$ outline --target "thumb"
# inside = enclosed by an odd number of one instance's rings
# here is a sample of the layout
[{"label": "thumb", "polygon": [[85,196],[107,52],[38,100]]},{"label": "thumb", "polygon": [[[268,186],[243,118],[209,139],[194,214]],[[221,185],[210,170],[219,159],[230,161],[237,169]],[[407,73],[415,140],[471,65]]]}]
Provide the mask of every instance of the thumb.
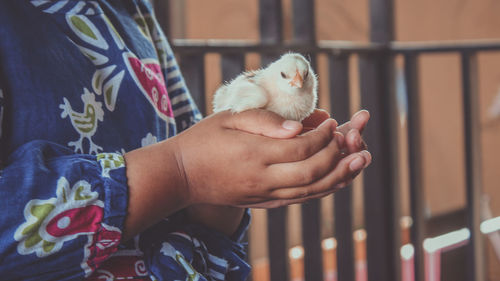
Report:
[{"label": "thumb", "polygon": [[227,128],[239,130],[254,134],[275,138],[291,138],[301,133],[303,126],[300,122],[285,119],[276,113],[270,111],[259,109],[249,110],[236,114],[232,114],[230,118],[226,119],[226,123],[223,125]]}]

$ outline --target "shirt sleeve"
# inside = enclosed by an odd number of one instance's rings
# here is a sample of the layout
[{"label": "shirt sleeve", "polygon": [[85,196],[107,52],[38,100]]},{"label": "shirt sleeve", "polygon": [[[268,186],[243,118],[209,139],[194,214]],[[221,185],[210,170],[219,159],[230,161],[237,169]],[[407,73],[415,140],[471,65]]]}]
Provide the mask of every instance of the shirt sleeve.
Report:
[{"label": "shirt sleeve", "polygon": [[177,134],[190,127],[202,119],[202,115],[189,92],[174,54],[168,41],[155,17],[151,4],[147,1],[142,0],[138,2],[139,6],[140,16],[144,17],[144,20],[138,22],[144,22],[144,28],[147,28],[155,49],[165,78],[168,95],[170,99],[177,129],[176,132]]},{"label": "shirt sleeve", "polygon": [[202,115],[193,100],[185,83],[185,81],[181,73],[175,57],[169,44],[165,41],[164,47],[167,55],[166,81],[167,90],[171,98],[175,119],[176,119],[177,133],[179,133],[195,124],[202,119]]},{"label": "shirt sleeve", "polygon": [[177,214],[161,222],[141,236],[142,246],[147,242],[144,252],[145,261],[151,273],[159,280],[186,280],[235,281],[246,280],[250,272],[250,267],[245,258],[245,245],[242,240],[250,221],[250,213],[247,209],[237,231],[230,237],[201,225],[188,223],[188,220],[183,213]]},{"label": "shirt sleeve", "polygon": [[0,213],[0,275],[9,280],[67,280],[82,279],[90,274],[117,249],[121,238],[128,199],[124,159],[120,154],[102,153],[95,156],[75,154],[70,150],[57,144],[45,141],[32,141],[22,146],[8,156],[3,167],[0,171],[0,195],[3,209]]}]

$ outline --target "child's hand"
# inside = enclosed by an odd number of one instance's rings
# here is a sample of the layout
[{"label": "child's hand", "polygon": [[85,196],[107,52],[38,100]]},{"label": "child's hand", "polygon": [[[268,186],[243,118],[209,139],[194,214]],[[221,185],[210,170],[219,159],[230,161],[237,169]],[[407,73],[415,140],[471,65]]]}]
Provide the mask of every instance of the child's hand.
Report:
[{"label": "child's hand", "polygon": [[302,121],[303,127],[303,133],[310,131],[316,128],[322,123],[326,120],[330,118],[330,114],[325,110],[321,109],[315,109],[312,114],[307,117]]},{"label": "child's hand", "polygon": [[[367,145],[362,138],[361,135],[368,122],[370,118],[369,112],[366,110],[362,110],[357,112],[352,116],[351,120],[337,127],[337,131],[341,133],[345,136],[346,140],[346,149],[348,153],[358,152],[366,149]],[[308,117],[303,120],[302,123],[304,127],[303,132],[306,132],[314,129],[322,123],[322,122],[331,117],[327,111],[320,109],[315,109],[315,111]]]},{"label": "child's hand", "polygon": [[[243,214],[243,209],[217,205],[198,204],[187,207],[187,213],[193,221],[200,223],[224,233],[229,236],[233,233],[239,225]],[[302,133],[304,133],[315,129],[326,120],[330,118],[330,116],[327,111],[317,109],[308,117],[302,121],[303,128]],[[366,121],[362,125],[359,119],[360,113],[357,113],[353,119],[358,126],[364,128]],[[349,141],[359,143],[355,138],[356,136],[361,137],[359,133],[356,135],[353,131],[350,135]],[[368,165],[370,160],[370,156],[367,151],[367,161],[366,165]],[[350,179],[341,185],[347,185],[352,179]],[[344,129],[350,124],[349,122],[343,125]],[[346,151],[346,144],[340,146]],[[357,152],[363,150],[359,146],[356,151]],[[341,136],[337,136],[342,144],[342,140]],[[355,147],[351,143],[351,147]],[[278,137],[276,134],[274,137]]]},{"label": "child's hand", "polygon": [[[351,118],[351,120],[337,127],[337,132],[341,133],[346,138],[341,147],[342,152],[346,155],[353,153],[360,152],[364,154],[367,161],[365,167],[371,163],[371,155],[367,150],[366,152],[367,146],[362,138],[361,134],[368,122],[370,117],[368,110],[362,110],[355,113]],[[331,117],[327,111],[320,109],[315,109],[315,111],[308,117],[302,121],[304,127],[303,132],[309,131],[315,128],[325,120]],[[351,179],[341,184],[344,185],[349,184],[352,180]]]},{"label": "child's hand", "polygon": [[317,128],[301,135],[302,124],[294,121],[287,121],[272,112],[261,110],[250,110],[237,114],[222,112],[208,117],[179,135],[154,145],[135,150],[125,154],[129,192],[129,205],[125,228],[124,239],[132,237],[154,223],[178,210],[197,204],[207,204],[240,207],[255,207],[270,208],[304,202],[311,199],[325,196],[337,190],[361,171],[370,161],[369,152],[353,153],[345,157],[341,151],[343,136],[336,131],[337,121],[330,119],[326,120]]},{"label": "child's hand", "polygon": [[367,145],[362,139],[361,135],[368,122],[370,118],[370,113],[366,110],[362,110],[355,113],[351,118],[351,120],[337,127],[337,131],[341,132],[345,136],[346,142],[346,147],[348,152],[352,153],[367,149]]},{"label": "child's hand", "polygon": [[285,120],[273,113],[262,110],[251,110],[234,115],[228,112],[223,112],[210,116],[188,130],[173,138],[178,149],[178,158],[186,179],[191,204],[204,203],[242,207],[258,207],[269,208],[302,202],[327,195],[335,191],[338,184],[350,179],[362,169],[369,161],[364,153],[355,153],[342,159],[340,148],[343,142],[341,134],[335,134],[336,122],[331,119],[325,121],[316,129],[299,136],[303,126],[298,122],[286,123],[291,128],[285,129],[282,125]]}]

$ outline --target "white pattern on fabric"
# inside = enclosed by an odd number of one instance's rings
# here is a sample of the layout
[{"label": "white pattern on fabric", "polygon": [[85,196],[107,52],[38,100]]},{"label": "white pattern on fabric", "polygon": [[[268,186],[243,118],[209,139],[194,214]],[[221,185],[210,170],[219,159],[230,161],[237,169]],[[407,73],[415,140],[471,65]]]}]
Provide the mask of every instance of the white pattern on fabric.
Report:
[{"label": "white pattern on fabric", "polygon": [[32,0],[31,3],[35,6],[37,7],[45,4],[50,2],[50,0]]},{"label": "white pattern on fabric", "polygon": [[48,8],[43,12],[50,13],[54,13],[58,11],[64,7],[68,2],[68,0],[63,0],[56,3],[49,8]]},{"label": "white pattern on fabric", "polygon": [[141,147],[143,147],[154,144],[158,142],[157,137],[152,135],[153,134],[149,133],[141,140]]},{"label": "white pattern on fabric", "polygon": [[100,153],[98,154],[97,155],[96,160],[100,163],[102,171],[102,177],[110,178],[110,174],[109,176],[110,171],[125,167],[125,162],[123,156],[119,154],[115,153]]},{"label": "white pattern on fabric", "polygon": [[87,43],[97,47],[104,50],[108,50],[109,46],[99,30],[97,28],[85,15],[71,14],[66,15],[66,21],[74,33],[79,36],[79,38]]},{"label": "white pattern on fabric", "polygon": [[113,25],[107,17],[103,14],[102,13],[102,17],[105,22],[106,22],[106,26],[108,27],[108,30],[112,37],[117,47],[121,50],[125,49],[125,44],[123,40]]},{"label": "white pattern on fabric", "polygon": [[116,67],[116,65],[111,65],[101,69],[97,69],[92,78],[92,86],[94,91],[97,95],[101,95],[103,91],[103,84],[104,82],[113,71]]},{"label": "white pattern on fabric", "polygon": [[94,51],[83,47],[73,42],[80,50],[83,54],[91,60],[94,65],[99,66],[104,64],[108,62],[110,60],[105,56],[100,54]]},{"label": "white pattern on fabric", "polygon": [[64,103],[59,105],[59,108],[63,110],[61,114],[61,118],[69,117],[70,121],[74,128],[80,136],[78,140],[69,142],[67,146],[73,146],[76,153],[83,153],[84,151],[82,146],[82,142],[84,138],[88,139],[90,146],[88,153],[91,154],[97,154],[102,148],[93,142],[91,138],[96,133],[99,121],[103,122],[104,112],[102,108],[102,103],[95,100],[95,95],[85,88],[81,98],[84,104],[83,107],[83,112],[77,112],[73,110],[67,98],[63,98]]},{"label": "white pattern on fabric", "polygon": [[86,3],[82,1],[78,1],[80,2],[77,2],[75,6],[67,13],[69,14],[76,14],[80,12],[86,5]]}]

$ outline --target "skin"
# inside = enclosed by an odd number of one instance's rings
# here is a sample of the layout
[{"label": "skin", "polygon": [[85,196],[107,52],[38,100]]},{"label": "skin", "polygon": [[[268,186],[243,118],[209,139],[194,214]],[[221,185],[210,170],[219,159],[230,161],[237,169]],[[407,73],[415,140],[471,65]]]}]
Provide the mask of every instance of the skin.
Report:
[{"label": "skin", "polygon": [[[227,206],[220,206],[204,204],[197,204],[187,208],[188,215],[193,222],[199,223],[230,236],[236,231],[242,218],[245,209]],[[368,111],[362,110],[353,115],[352,119],[337,128],[337,132],[343,134],[339,136],[344,150],[344,154],[360,152],[362,151],[366,168],[371,162],[371,154],[366,151],[366,144],[361,137],[361,133],[369,120],[370,116]],[[311,115],[302,121],[303,133],[313,130],[330,117],[328,112],[317,108]],[[350,183],[353,179],[350,179],[337,185],[337,188],[342,188]],[[343,135],[347,135],[347,141],[344,141]]]},{"label": "skin", "polygon": [[351,121],[337,128],[337,122],[323,115],[311,123],[312,129],[302,134],[303,124],[293,121],[287,121],[272,112],[261,110],[251,110],[236,114],[232,114],[226,111],[211,115],[181,134],[156,144],[125,153],[129,191],[129,205],[125,225],[123,240],[129,239],[165,217],[185,207],[193,221],[200,223],[229,235],[234,233],[241,219],[244,207],[271,208],[303,202],[331,194],[351,181],[372,160],[369,152],[363,150],[363,143],[360,134],[369,118],[368,112],[355,114]]}]

